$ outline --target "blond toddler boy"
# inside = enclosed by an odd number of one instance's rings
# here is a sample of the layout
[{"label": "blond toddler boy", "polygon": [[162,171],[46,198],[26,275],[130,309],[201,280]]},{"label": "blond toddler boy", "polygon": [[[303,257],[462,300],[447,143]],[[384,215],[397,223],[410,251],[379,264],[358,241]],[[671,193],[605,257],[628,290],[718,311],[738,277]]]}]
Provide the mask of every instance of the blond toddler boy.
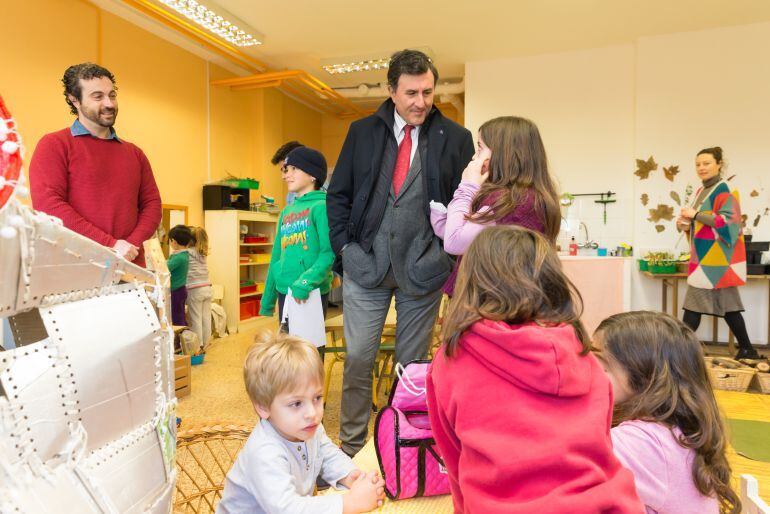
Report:
[{"label": "blond toddler boy", "polygon": [[[384,483],[376,471],[364,473],[328,438],[321,422],[323,415],[323,365],[315,347],[299,338],[279,333],[260,334],[246,356],[244,367],[244,377],[248,394],[260,419],[226,478],[223,496],[217,508],[217,514],[311,514],[355,514],[371,510],[381,505],[384,495]],[[333,487],[349,489],[346,493],[312,497],[315,482],[319,475]]]}]

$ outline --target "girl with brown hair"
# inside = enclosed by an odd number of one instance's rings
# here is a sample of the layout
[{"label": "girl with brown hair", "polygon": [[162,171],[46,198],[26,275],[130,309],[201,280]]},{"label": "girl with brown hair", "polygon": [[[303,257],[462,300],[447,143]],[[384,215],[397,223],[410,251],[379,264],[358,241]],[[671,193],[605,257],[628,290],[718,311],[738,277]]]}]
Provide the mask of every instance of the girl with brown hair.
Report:
[{"label": "girl with brown hair", "polygon": [[700,342],[692,331],[682,322],[664,313],[639,311],[612,315],[600,324],[594,336],[598,356],[609,376],[614,390],[614,421],[618,424],[611,432],[615,454],[635,476],[637,491],[649,513],[666,514],[716,514],[721,511],[736,514],[741,512],[740,499],[730,487],[731,470],[725,454],[727,443],[724,427],[708,376]]},{"label": "girl with brown hair", "polygon": [[590,343],[580,320],[582,306],[578,292],[562,272],[560,262],[549,240],[537,233],[520,227],[501,226],[486,229],[472,242],[460,267],[456,289],[442,328],[443,347],[437,352],[427,378],[427,397],[432,431],[448,472],[455,512],[522,514],[527,513],[643,513],[643,508],[634,490],[633,477],[613,455],[609,432],[612,413],[611,384],[596,358],[589,353]]},{"label": "girl with brown hair", "polygon": [[[454,255],[463,255],[475,237],[485,228],[491,225],[518,225],[542,233],[553,245],[559,232],[561,217],[556,189],[548,171],[546,152],[537,126],[531,121],[522,117],[507,116],[489,120],[480,127],[478,134],[478,149],[472,160],[463,172],[462,180],[447,208],[435,204],[431,205],[431,221],[435,233],[444,240],[444,251]],[[450,297],[453,292],[460,258],[443,289]]]}]

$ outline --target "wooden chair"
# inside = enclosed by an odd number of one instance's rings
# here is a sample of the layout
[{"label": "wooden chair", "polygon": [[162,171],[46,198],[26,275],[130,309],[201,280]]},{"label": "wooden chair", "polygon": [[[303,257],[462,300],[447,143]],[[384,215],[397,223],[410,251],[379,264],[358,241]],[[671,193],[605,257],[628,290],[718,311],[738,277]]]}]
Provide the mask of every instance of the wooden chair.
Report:
[{"label": "wooden chair", "polygon": [[[378,411],[378,399],[381,392],[389,390],[392,386],[395,371],[394,367],[395,357],[395,328],[390,326],[383,329],[382,338],[374,368],[372,390],[372,400],[373,410]],[[330,341],[326,343],[327,352],[325,356],[325,373],[324,396],[328,395],[332,371],[335,364],[344,360],[345,345],[341,327],[327,327],[327,332],[330,336]],[[428,355],[431,359],[440,344],[440,334],[449,301],[447,296],[443,294],[439,310],[439,314],[433,331]]]},{"label": "wooden chair", "polygon": [[226,475],[252,431],[253,426],[219,423],[214,423],[208,426],[182,431],[177,434],[176,468],[178,474],[173,508],[174,514],[206,514],[213,513],[221,497]]},{"label": "wooden chair", "polygon": [[[346,347],[345,349],[344,337],[341,333],[341,330],[327,328],[328,338],[324,358],[324,368],[325,372],[324,387],[324,397],[328,396],[333,368],[338,363],[344,363]],[[383,344],[388,340],[389,336],[383,333],[382,341],[376,358],[372,383],[372,402],[374,410],[377,410],[377,399],[394,354],[395,350],[394,344]]]},{"label": "wooden chair", "polygon": [[[377,383],[374,398],[375,409],[376,411],[377,399],[383,387],[385,391],[389,391],[392,386],[395,374],[395,370],[394,366],[395,360],[395,329],[385,329],[383,332],[383,341],[392,341],[391,345],[381,345],[378,361],[379,366],[375,365],[376,379]],[[443,295],[441,301],[439,312],[434,328],[428,353],[428,358],[432,359],[436,351],[441,345],[441,341],[440,336],[449,301],[448,296]]]},{"label": "wooden chair", "polygon": [[757,480],[751,475],[742,473],[740,483],[740,494],[742,505],[742,514],[770,514],[770,508],[765,501],[760,498],[759,493]]}]

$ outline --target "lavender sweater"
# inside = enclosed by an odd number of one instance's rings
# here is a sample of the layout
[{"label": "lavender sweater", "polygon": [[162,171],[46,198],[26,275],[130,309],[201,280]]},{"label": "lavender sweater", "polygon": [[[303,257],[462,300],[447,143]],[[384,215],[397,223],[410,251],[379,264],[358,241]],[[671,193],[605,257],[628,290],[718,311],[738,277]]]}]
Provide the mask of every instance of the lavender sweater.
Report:
[{"label": "lavender sweater", "polygon": [[692,477],[692,465],[695,454],[693,450],[682,447],[677,442],[676,438],[681,436],[681,432],[677,427],[672,431],[667,427],[658,423],[635,420],[624,422],[611,430],[611,435],[614,453],[623,465],[633,473],[638,496],[646,506],[646,514],[719,514],[719,506],[717,498],[704,496],[697,490]]},{"label": "lavender sweater", "polygon": [[[445,212],[431,205],[430,220],[435,234],[444,240],[444,249],[447,253],[460,256],[464,254],[477,235],[488,226],[500,224],[515,224],[542,233],[544,232],[544,214],[534,209],[535,194],[532,190],[526,195],[520,204],[515,207],[513,211],[495,222],[488,224],[482,224],[467,220],[466,217],[470,212],[473,200],[481,186],[462,180]],[[442,289],[449,297],[453,294],[460,258],[458,258],[455,268]],[[488,211],[496,199],[489,196],[479,210],[479,214]]]}]

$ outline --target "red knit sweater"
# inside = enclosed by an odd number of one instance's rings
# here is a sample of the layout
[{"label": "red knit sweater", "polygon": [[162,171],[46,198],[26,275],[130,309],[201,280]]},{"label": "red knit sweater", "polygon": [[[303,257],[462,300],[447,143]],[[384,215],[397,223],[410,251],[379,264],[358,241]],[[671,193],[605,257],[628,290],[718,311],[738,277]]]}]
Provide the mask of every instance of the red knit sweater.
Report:
[{"label": "red knit sweater", "polygon": [[153,235],[161,221],[161,200],[148,159],[137,146],[123,140],[101,139],[87,135],[74,137],[68,128],[44,136],[37,145],[30,164],[29,173],[33,208],[61,219],[66,227],[108,247],[112,247],[120,238],[140,248],[140,252],[134,263],[144,266],[142,243]]}]

